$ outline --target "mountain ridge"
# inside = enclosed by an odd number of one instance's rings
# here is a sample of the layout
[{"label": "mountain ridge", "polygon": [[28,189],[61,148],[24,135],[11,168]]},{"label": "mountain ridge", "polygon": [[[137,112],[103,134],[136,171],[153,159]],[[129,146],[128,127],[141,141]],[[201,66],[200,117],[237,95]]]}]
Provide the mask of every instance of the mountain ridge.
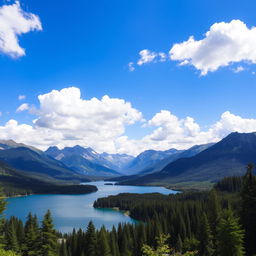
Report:
[{"label": "mountain ridge", "polygon": [[181,158],[169,164],[159,171],[154,173],[138,177],[133,177],[130,181],[128,179],[122,183],[127,184],[134,184],[138,185],[162,183],[163,184],[170,184],[195,181],[200,182],[207,181],[214,182],[226,176],[241,175],[245,174],[245,166],[251,162],[256,163],[256,133],[240,133],[236,132],[230,134],[219,142],[206,149],[192,157],[185,158]]}]

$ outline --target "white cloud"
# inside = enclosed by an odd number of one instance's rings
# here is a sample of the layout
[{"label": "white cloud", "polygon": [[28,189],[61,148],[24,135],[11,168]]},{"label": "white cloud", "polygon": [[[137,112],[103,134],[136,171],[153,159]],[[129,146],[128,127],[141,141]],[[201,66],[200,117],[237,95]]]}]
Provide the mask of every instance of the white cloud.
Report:
[{"label": "white cloud", "polygon": [[135,70],[134,63],[133,62],[129,62],[128,67],[131,72],[133,72]]},{"label": "white cloud", "polygon": [[[228,111],[223,113],[218,121],[209,126],[206,130],[201,128],[199,124],[191,117],[180,118],[167,110],[163,110],[153,116],[143,127],[150,127],[153,131],[137,140],[128,137],[126,133],[126,127],[143,121],[142,114],[129,103],[122,99],[112,98],[105,96],[101,98],[83,99],[79,89],[74,87],[55,90],[38,96],[40,106],[32,111],[37,117],[31,125],[27,124],[20,124],[14,119],[9,120],[5,125],[0,126],[0,139],[11,139],[44,149],[52,145],[56,145],[60,147],[69,146],[80,145],[85,147],[89,146],[100,152],[106,151],[112,153],[127,153],[135,155],[147,149],[166,150],[171,148],[184,149],[197,144],[201,144],[218,141],[230,133],[235,131],[242,132],[252,132],[256,131],[256,119],[243,118]],[[20,106],[20,111],[31,110],[27,102]]]},{"label": "white cloud", "polygon": [[25,95],[19,95],[18,98],[19,100],[23,100],[27,98],[26,97]]},{"label": "white cloud", "polygon": [[29,32],[35,30],[42,30],[42,26],[39,17],[31,13],[28,13],[22,10],[19,1],[17,1],[11,5],[3,5],[0,9],[0,52],[15,58],[20,57],[25,55],[25,50],[19,45],[18,36]]},{"label": "white cloud", "polygon": [[157,56],[158,55],[154,52],[152,52],[146,49],[142,50],[139,52],[140,58],[137,62],[138,65],[140,66],[144,64],[149,63],[153,61],[154,61]]},{"label": "white cloud", "polygon": [[148,121],[148,125],[156,128],[152,133],[145,136],[139,140],[134,140],[130,139],[126,136],[122,136],[117,139],[116,143],[119,153],[138,153],[148,149],[162,150],[166,150],[171,148],[184,149],[188,148],[194,145],[204,144],[206,143],[217,142],[232,132],[256,132],[256,119],[247,119],[233,114],[228,111],[223,113],[219,121],[210,126],[209,130],[203,131],[191,116],[183,119],[180,119],[167,110],[163,110],[156,114],[152,119]]},{"label": "white cloud", "polygon": [[240,66],[236,67],[234,70],[233,68],[234,73],[239,73],[245,70],[246,69],[242,66]]},{"label": "white cloud", "polygon": [[29,104],[28,103],[24,103],[20,105],[16,110],[16,112],[21,112],[29,109]]},{"label": "white cloud", "polygon": [[106,95],[100,99],[94,98],[87,100],[81,98],[81,94],[79,88],[71,87],[59,91],[55,90],[43,95],[39,95],[40,108],[35,113],[39,116],[34,122],[34,129],[48,129],[57,132],[62,139],[57,144],[60,146],[66,146],[76,144],[92,146],[99,151],[104,150],[114,152],[115,148],[114,142],[116,138],[124,134],[126,126],[131,125],[138,121],[142,120],[142,114],[129,103],[122,99],[112,98]]},{"label": "white cloud", "polygon": [[209,31],[205,34],[205,38],[201,40],[196,41],[192,35],[188,40],[178,44],[174,44],[169,53],[171,60],[179,60],[181,65],[191,65],[201,71],[201,75],[205,75],[209,72],[215,71],[221,67],[227,66],[233,63],[244,61],[251,63],[256,63],[256,50],[255,46],[256,42],[256,27],[249,28],[241,20],[233,20],[228,23],[224,22],[216,23],[211,26]]},{"label": "white cloud", "polygon": [[[143,66],[142,65],[154,62],[154,63],[161,62],[165,62],[167,59],[167,55],[163,52],[158,52],[158,53],[151,51],[147,49],[144,49],[139,52],[140,57],[136,64],[139,66]],[[134,62],[131,62],[128,64],[130,71],[134,71],[135,67],[134,66]]]},{"label": "white cloud", "polygon": [[167,59],[167,55],[165,53],[161,52],[158,53],[160,63],[161,62],[165,62]]}]

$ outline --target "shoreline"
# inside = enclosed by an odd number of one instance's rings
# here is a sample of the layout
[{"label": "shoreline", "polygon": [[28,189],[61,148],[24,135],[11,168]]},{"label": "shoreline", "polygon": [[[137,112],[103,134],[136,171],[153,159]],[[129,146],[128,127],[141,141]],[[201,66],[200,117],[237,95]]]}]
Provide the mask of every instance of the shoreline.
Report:
[{"label": "shoreline", "polygon": [[120,208],[118,207],[104,208],[98,208],[94,207],[94,209],[100,209],[104,210],[104,209],[116,211],[122,213],[124,215],[129,217],[132,218],[132,219],[138,221],[132,217],[131,217],[130,212],[131,211],[125,210],[120,210]]}]

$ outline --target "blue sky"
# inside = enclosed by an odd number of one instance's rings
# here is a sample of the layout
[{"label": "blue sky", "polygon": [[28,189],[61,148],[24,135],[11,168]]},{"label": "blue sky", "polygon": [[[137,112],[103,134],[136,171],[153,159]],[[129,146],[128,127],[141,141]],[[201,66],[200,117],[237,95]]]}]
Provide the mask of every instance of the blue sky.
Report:
[{"label": "blue sky", "polygon": [[[120,131],[114,137],[128,136],[130,140],[139,140],[163,125],[143,124],[148,122],[163,109],[169,111],[180,120],[184,119],[188,116],[193,118],[203,132],[220,120],[223,113],[228,111],[237,117],[247,120],[256,119],[255,104],[256,87],[255,80],[256,65],[252,64],[250,59],[220,67],[215,71],[202,76],[199,69],[192,65],[179,66],[179,61],[170,60],[168,53],[175,43],[181,43],[188,40],[189,36],[194,36],[195,40],[202,40],[213,24],[222,22],[229,23],[233,20],[240,20],[250,29],[256,25],[255,13],[256,9],[256,1],[233,1],[175,0],[171,1],[167,0],[91,1],[84,0],[70,1],[43,1],[21,0],[20,4],[23,11],[35,14],[39,17],[42,27],[41,31],[31,31],[18,36],[20,46],[26,50],[26,55],[14,58],[2,51],[0,58],[0,100],[0,125],[5,126],[10,119],[17,120],[19,124],[26,124],[33,127],[32,120],[42,118],[38,96],[73,86],[79,88],[83,99],[89,100],[94,97],[100,99],[105,95],[114,98],[122,99],[131,103],[133,108],[140,112],[145,120],[133,121],[133,125],[124,125],[124,131]],[[156,149],[165,149],[170,146],[185,147],[201,142],[220,139],[223,135],[234,130],[230,127],[206,140],[199,139],[187,141],[187,137],[183,135],[184,141],[180,142],[174,141],[170,138],[165,141],[162,148],[159,144],[147,144],[137,151],[143,150],[151,146]],[[167,56],[167,60],[163,62],[153,61],[140,66],[136,63],[140,57],[139,52],[144,49],[148,49],[153,53],[164,52]],[[129,148],[128,153],[138,146],[137,141],[133,146],[126,144],[117,149],[109,148],[111,152],[125,152],[125,147]],[[102,141],[97,144],[82,142],[86,146],[93,146],[100,151],[100,146],[107,142]],[[67,143],[56,139],[48,144],[55,143],[61,146],[66,145],[72,145],[71,140]],[[27,103],[30,107],[25,111],[15,111],[23,103]],[[131,72],[127,65],[131,62],[135,63],[135,70]],[[12,1],[1,1],[1,5],[13,5]],[[26,95],[25,100],[18,100],[18,95]],[[17,140],[23,140],[14,132],[13,137]],[[234,72],[239,67],[244,68],[241,72]],[[254,123],[250,124],[250,131],[254,129]],[[247,131],[244,127],[244,122],[240,131]],[[38,141],[37,146],[43,144]],[[2,138],[7,138],[6,133]]]}]

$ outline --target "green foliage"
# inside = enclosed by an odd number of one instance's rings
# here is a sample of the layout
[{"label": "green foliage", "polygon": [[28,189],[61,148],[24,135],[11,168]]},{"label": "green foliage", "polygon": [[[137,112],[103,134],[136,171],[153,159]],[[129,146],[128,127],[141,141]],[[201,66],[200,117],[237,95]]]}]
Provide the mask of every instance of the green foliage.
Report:
[{"label": "green foliage", "polygon": [[204,213],[202,217],[202,221],[200,229],[199,237],[200,245],[199,252],[200,256],[209,256],[213,255],[213,249],[212,236],[210,226],[206,214]]},{"label": "green foliage", "polygon": [[238,218],[235,218],[232,211],[230,209],[224,211],[223,215],[220,220],[217,229],[217,247],[218,255],[221,256],[240,256],[244,255],[244,249],[243,244],[244,232],[239,224],[239,222]]},{"label": "green foliage", "polygon": [[1,217],[3,213],[6,208],[7,203],[6,203],[2,189],[1,187],[0,190],[0,215]]},{"label": "green foliage", "polygon": [[85,234],[86,244],[86,248],[85,252],[86,256],[96,256],[96,245],[97,241],[95,227],[92,221],[90,221],[87,227],[86,236]]},{"label": "green foliage", "polygon": [[4,229],[3,231],[4,227],[4,220],[3,215],[4,211],[6,208],[6,204],[7,204],[4,198],[4,195],[2,191],[2,189],[0,186],[0,248],[3,247],[4,242],[3,237]]},{"label": "green foliage", "polygon": [[185,239],[183,243],[183,247],[182,251],[186,251],[184,252],[191,251],[198,251],[199,249],[200,241],[193,236],[194,237],[186,238]]},{"label": "green foliage", "polygon": [[239,176],[233,176],[231,177],[226,177],[219,181],[215,184],[214,188],[219,191],[235,193],[236,192],[240,192],[242,188],[243,182],[243,177]]},{"label": "green foliage", "polygon": [[64,242],[62,242],[61,245],[59,252],[59,255],[62,256],[68,256],[68,252],[66,243]]},{"label": "green foliage", "polygon": [[5,248],[8,250],[12,250],[16,252],[20,251],[19,250],[19,245],[17,235],[14,224],[15,223],[11,220],[7,225],[9,225],[6,228],[7,232],[6,230],[5,243],[6,243]]},{"label": "green foliage", "polygon": [[[212,243],[213,241],[213,246],[215,253],[217,250],[216,239],[217,231],[216,229],[219,222],[220,215],[221,213],[221,207],[218,195],[216,190],[214,189],[213,188],[210,192],[209,196],[208,205],[208,218],[213,238]],[[216,253],[212,254],[215,255],[216,255]]]},{"label": "green foliage", "polygon": [[188,251],[183,254],[179,252],[174,252],[176,251],[172,248],[170,248],[167,242],[168,238],[169,240],[169,235],[167,235],[161,234],[157,239],[157,243],[156,248],[151,247],[148,245],[143,245],[142,250],[143,256],[167,256],[171,255],[176,256],[195,256],[197,255],[197,251]]},{"label": "green foliage", "polygon": [[156,249],[153,248],[147,245],[143,245],[142,249],[143,255],[144,256],[155,256],[170,255],[171,251],[171,250],[167,244],[168,243],[166,243],[169,237],[170,236],[164,235],[159,235],[161,236],[157,238],[157,245]]},{"label": "green foliage", "polygon": [[247,172],[244,178],[243,186],[241,194],[242,201],[241,204],[241,219],[243,226],[245,230],[245,244],[247,255],[252,255],[256,254],[256,231],[255,233],[256,227],[256,217],[255,219],[256,213],[256,178],[253,174],[253,165],[249,164],[247,167]]},{"label": "green foliage", "polygon": [[8,251],[1,249],[0,250],[0,255],[3,256],[20,256],[20,255],[15,253],[15,252],[8,250],[10,251]]},{"label": "green foliage", "polygon": [[48,210],[44,217],[42,224],[41,233],[40,250],[40,254],[43,256],[57,256],[57,237],[56,232],[54,229],[53,221],[52,220],[50,211]]},{"label": "green foliage", "polygon": [[23,250],[26,255],[31,256],[37,256],[38,254],[38,248],[40,245],[40,235],[38,221],[36,216],[32,216],[32,215],[30,212],[27,218],[27,221],[25,225],[24,232],[25,230],[25,241]]},{"label": "green foliage", "polygon": [[102,256],[111,256],[110,246],[109,244],[108,237],[105,227],[103,226],[100,230],[99,234],[98,235],[98,240],[97,247],[98,245],[98,250],[97,250],[99,255]]},{"label": "green foliage", "polygon": [[[35,215],[29,214],[25,227],[18,219],[14,218],[5,221],[3,232],[6,248],[21,254],[21,256],[143,256],[169,255],[178,256],[244,256],[244,238],[253,245],[252,237],[256,234],[256,229],[250,229],[249,224],[254,223],[256,198],[256,180],[250,168],[245,177],[241,194],[243,210],[240,209],[238,193],[225,191],[225,193],[213,189],[209,192],[189,192],[172,195],[164,195],[156,193],[150,194],[121,194],[100,199],[95,202],[94,207],[117,207],[121,210],[129,211],[131,216],[140,221],[137,225],[119,224],[118,229],[106,230],[103,226],[100,230],[96,230],[92,222],[89,223],[85,232],[80,229],[69,234],[57,234],[54,229],[50,213],[46,213],[40,229]],[[242,219],[242,223],[245,228],[245,234],[239,223],[239,214]],[[247,249],[247,256],[252,256]],[[245,217],[249,219],[247,223]],[[170,234],[169,238],[166,234]]]}]

